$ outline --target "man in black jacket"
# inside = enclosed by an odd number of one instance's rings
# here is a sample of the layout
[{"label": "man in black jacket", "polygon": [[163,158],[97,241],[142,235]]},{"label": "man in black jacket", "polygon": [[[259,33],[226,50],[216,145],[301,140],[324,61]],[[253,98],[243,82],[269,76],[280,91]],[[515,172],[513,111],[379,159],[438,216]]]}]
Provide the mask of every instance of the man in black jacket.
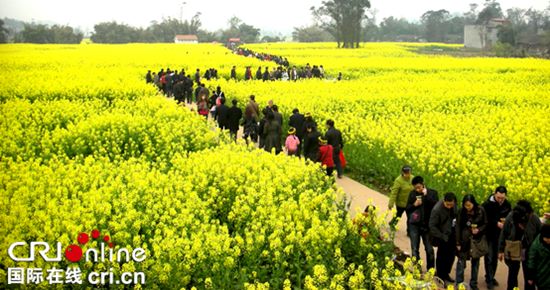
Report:
[{"label": "man in black jacket", "polygon": [[186,91],[187,99],[187,103],[191,104],[192,103],[193,87],[193,81],[190,76],[191,75],[187,75],[187,81],[186,79],[187,85],[186,83],[187,93]]},{"label": "man in black jacket", "polygon": [[433,236],[432,242],[432,246],[437,246],[438,248],[436,260],[436,273],[439,278],[453,283],[456,281],[449,276],[449,275],[455,260],[455,253],[456,247],[454,225],[457,213],[456,202],[456,197],[454,193],[446,193],[443,199],[437,202],[432,211],[429,222],[430,231]]},{"label": "man in black jacket", "polygon": [[262,74],[261,67],[259,67],[256,73],[256,79],[258,80],[262,79]]},{"label": "man in black jacket", "polygon": [[299,130],[304,126],[305,120],[304,114],[300,114],[298,109],[294,109],[293,111],[293,115],[289,117],[289,127],[292,127],[297,128],[296,133],[296,137],[300,140],[300,144],[299,144],[297,149],[296,156],[301,156],[301,152],[303,140],[304,135],[302,130]]},{"label": "man in black jacket", "polygon": [[272,111],[274,114],[275,118],[281,127],[282,129],[283,123],[283,118],[282,114],[278,112],[278,107],[277,105],[273,105],[272,107]]},{"label": "man in black jacket", "polygon": [[173,86],[172,81],[172,73],[170,72],[165,76],[166,86],[166,90],[167,96],[168,98],[172,97]]},{"label": "man in black jacket", "polygon": [[237,137],[237,133],[239,129],[239,122],[242,117],[242,111],[241,109],[237,107],[237,100],[232,100],[232,104],[233,106],[228,110],[227,117],[227,124],[228,128],[230,131],[230,138],[234,138],[235,142],[236,142]]},{"label": "man in black jacket", "polygon": [[151,74],[151,70],[148,70],[148,73],[146,75],[146,83],[148,84],[153,82]]},{"label": "man in black jacket", "polygon": [[412,253],[413,257],[416,257],[417,261],[420,260],[419,248],[420,246],[420,239],[422,239],[425,248],[427,261],[426,262],[427,270],[434,267],[435,256],[433,247],[429,241],[429,222],[431,215],[431,213],[436,203],[439,201],[438,192],[425,186],[423,178],[419,176],[415,176],[412,180],[412,184],[415,189],[409,193],[409,195],[406,207],[409,223],[408,227],[410,236]]},{"label": "man in black jacket", "polygon": [[198,103],[199,98],[199,94],[202,88],[202,86],[200,82],[197,82],[197,87],[194,92],[195,98],[195,103]]},{"label": "man in black jacket", "polygon": [[200,82],[200,69],[197,69],[195,75],[195,82],[198,83]]},{"label": "man in black jacket", "polygon": [[487,284],[487,288],[490,290],[494,289],[494,286],[498,286],[500,284],[494,279],[498,264],[498,245],[500,234],[504,224],[504,221],[511,211],[511,204],[506,200],[507,190],[504,186],[498,186],[494,194],[490,195],[486,201],[482,205],[486,213],[488,222],[487,224],[486,231],[487,242],[489,250],[488,254],[484,256],[485,272],[486,270],[485,280]]},{"label": "man in black jacket", "polygon": [[269,81],[270,76],[269,72],[267,67],[266,67],[262,77],[263,82],[267,81],[268,79]]},{"label": "man in black jacket", "polygon": [[231,79],[232,79],[236,80],[237,76],[236,78],[236,66],[233,66],[232,70],[231,71]]},{"label": "man in black jacket", "polygon": [[328,129],[325,135],[328,142],[333,148],[333,157],[334,163],[338,178],[342,178],[343,173],[342,172],[342,167],[340,159],[340,152],[342,148],[343,150],[344,145],[341,132],[334,127],[334,120],[329,120],[325,123]]},{"label": "man in black jacket", "polygon": [[221,98],[220,101],[221,105],[216,107],[216,118],[217,118],[220,130],[224,130],[227,129],[227,119],[228,113],[230,109],[229,107],[225,105],[225,98]]}]

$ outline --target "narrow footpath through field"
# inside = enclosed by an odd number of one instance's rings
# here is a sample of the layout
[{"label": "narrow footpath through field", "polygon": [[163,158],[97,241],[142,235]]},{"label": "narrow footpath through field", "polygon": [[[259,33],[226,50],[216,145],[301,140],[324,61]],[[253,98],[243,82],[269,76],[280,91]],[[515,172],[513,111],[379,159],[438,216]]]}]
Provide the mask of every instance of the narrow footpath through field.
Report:
[{"label": "narrow footpath through field", "polygon": [[[352,179],[343,176],[341,179],[336,179],[337,185],[343,189],[349,199],[351,199],[350,214],[350,218],[356,218],[357,207],[361,213],[369,203],[369,198],[373,205],[381,209],[381,213],[387,212],[389,197],[374,190]],[[394,242],[396,246],[406,253],[411,254],[410,240],[406,234],[406,218],[403,214],[403,219],[398,223],[399,228],[396,232]],[[499,282],[500,286],[494,288],[496,289],[506,289],[508,272],[508,268],[503,262],[499,262],[495,279]],[[481,290],[486,290],[484,261],[483,257],[480,262],[478,278],[478,288]],[[465,271],[464,281],[468,284],[470,280],[471,266],[469,262]],[[523,274],[521,270],[518,279],[519,289],[523,290]],[[420,250],[421,259],[425,260],[425,253],[423,243],[421,243]],[[456,271],[456,258],[450,276],[455,279]],[[243,128],[241,126],[237,135],[241,141]],[[186,105],[189,109],[197,107],[194,104],[190,105]],[[247,104],[239,104],[239,107],[243,107]],[[434,248],[436,255],[437,253],[437,248]],[[207,119],[211,120],[210,115]]]}]

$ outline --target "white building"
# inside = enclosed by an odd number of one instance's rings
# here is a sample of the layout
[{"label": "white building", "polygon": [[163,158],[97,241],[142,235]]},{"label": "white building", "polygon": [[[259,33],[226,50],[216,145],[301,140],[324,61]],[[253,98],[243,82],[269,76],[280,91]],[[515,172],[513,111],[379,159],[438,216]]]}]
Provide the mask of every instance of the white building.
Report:
[{"label": "white building", "polygon": [[483,48],[494,45],[498,40],[497,34],[499,25],[505,25],[509,24],[509,20],[503,19],[492,19],[482,24],[465,25],[464,32],[464,46],[468,48]]},{"label": "white building", "polygon": [[193,35],[176,35],[175,38],[175,43],[186,44],[198,44],[198,40],[197,36]]}]

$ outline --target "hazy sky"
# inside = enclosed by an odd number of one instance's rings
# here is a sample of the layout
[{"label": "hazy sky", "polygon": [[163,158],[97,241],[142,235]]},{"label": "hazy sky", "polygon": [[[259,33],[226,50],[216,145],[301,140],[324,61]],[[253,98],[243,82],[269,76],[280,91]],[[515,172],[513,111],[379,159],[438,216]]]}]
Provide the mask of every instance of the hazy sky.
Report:
[{"label": "hazy sky", "polygon": [[[152,20],[160,20],[164,16],[180,17],[180,9],[183,5],[183,18],[191,18],[197,11],[202,13],[201,19],[204,28],[211,30],[226,27],[227,19],[234,14],[245,22],[263,30],[291,31],[292,27],[310,24],[312,20],[309,7],[321,5],[321,0],[294,0],[260,1],[228,0],[223,1],[201,0],[164,0],[160,1],[148,0],[104,0],[86,1],[64,0],[0,0],[0,17],[12,18],[29,22],[33,20],[52,21],[62,24],[68,24],[74,27],[79,26],[93,30],[93,25],[99,22],[114,20],[136,26],[147,27]],[[419,0],[415,1],[407,0],[371,0],[371,6],[379,11],[377,21],[389,16],[404,17],[410,20],[417,19],[426,11],[444,9],[450,12],[466,12],[469,8],[469,3],[478,3],[481,7],[484,0]],[[503,11],[511,7],[532,8],[542,10],[549,6],[549,0],[499,0]]]}]

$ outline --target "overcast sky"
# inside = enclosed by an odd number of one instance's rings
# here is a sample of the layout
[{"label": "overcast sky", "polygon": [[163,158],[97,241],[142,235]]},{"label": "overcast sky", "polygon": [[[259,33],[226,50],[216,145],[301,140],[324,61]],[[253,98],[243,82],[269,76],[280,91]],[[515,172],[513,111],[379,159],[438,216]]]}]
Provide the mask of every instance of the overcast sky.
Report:
[{"label": "overcast sky", "polygon": [[[161,20],[163,16],[180,17],[180,10],[183,5],[183,18],[191,18],[197,11],[202,13],[201,20],[205,29],[214,30],[226,27],[228,19],[234,14],[245,22],[263,30],[290,31],[296,26],[306,25],[312,22],[311,14],[308,8],[321,5],[321,0],[294,0],[260,1],[230,0],[219,1],[205,0],[164,0],[160,1],[148,0],[104,0],[86,1],[64,0],[0,0],[0,18],[6,17],[30,22],[31,20],[52,21],[62,24],[68,24],[74,27],[80,26],[92,30],[95,23],[114,20],[136,26],[147,27],[152,20]],[[389,16],[404,17],[410,20],[417,20],[425,11],[445,9],[452,13],[469,11],[469,3],[478,3],[481,7],[484,0],[419,0],[415,1],[407,0],[371,0],[371,6],[379,11],[377,21]],[[543,10],[549,6],[549,0],[499,0],[503,11],[511,7],[532,8]]]}]

